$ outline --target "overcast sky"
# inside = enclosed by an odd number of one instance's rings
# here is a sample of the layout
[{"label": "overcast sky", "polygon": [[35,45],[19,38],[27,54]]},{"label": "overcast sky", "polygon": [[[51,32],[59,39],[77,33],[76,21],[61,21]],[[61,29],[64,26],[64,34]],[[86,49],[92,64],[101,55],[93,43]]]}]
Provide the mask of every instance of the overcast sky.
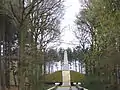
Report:
[{"label": "overcast sky", "polygon": [[[79,1],[80,0],[65,0],[64,4],[65,6],[65,13],[63,19],[61,23],[61,29],[65,28],[64,29],[64,30],[62,34],[62,37],[61,38],[63,42],[69,43],[73,42],[71,43],[75,43],[76,39],[72,31],[74,28],[75,30],[75,26],[74,22],[76,18],[76,16],[78,13],[81,7],[81,5]],[[60,46],[61,47],[65,48],[65,49],[69,47],[74,47],[72,44],[72,46],[69,44],[62,43]]]}]

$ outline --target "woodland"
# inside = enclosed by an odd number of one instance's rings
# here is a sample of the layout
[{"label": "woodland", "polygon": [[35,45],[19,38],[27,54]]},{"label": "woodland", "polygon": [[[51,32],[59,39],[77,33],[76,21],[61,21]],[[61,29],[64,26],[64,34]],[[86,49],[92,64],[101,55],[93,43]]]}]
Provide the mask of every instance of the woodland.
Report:
[{"label": "woodland", "polygon": [[[63,57],[64,49],[62,48],[57,49],[57,45],[53,45],[53,47],[49,47],[50,44],[60,41],[61,33],[65,31],[60,29],[61,18],[63,17],[64,13],[64,7],[63,2],[65,1],[59,0],[0,0],[0,90],[11,90],[12,86],[13,87],[19,88],[15,90],[45,90],[50,86],[45,84],[43,76],[52,72],[52,65],[55,62],[63,61]],[[78,72],[82,73],[83,69],[85,69],[84,74],[86,78],[82,81],[82,85],[90,90],[120,90],[120,60],[119,62],[120,54],[120,0],[83,0],[82,4],[82,8],[76,16],[76,20],[74,22],[76,25],[76,29],[72,31],[79,42],[79,44],[73,48],[67,48],[69,64],[72,64],[77,72],[77,68],[79,68]],[[46,68],[50,68],[47,71]],[[56,63],[56,68],[58,67]]]}]

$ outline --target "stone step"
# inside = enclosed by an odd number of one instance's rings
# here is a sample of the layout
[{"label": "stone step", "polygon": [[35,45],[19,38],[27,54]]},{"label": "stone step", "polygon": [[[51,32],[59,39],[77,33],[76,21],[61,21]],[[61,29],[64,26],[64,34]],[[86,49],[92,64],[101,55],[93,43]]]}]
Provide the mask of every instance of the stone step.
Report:
[{"label": "stone step", "polygon": [[69,86],[60,86],[55,90],[78,90],[76,87],[72,86],[71,87]]}]

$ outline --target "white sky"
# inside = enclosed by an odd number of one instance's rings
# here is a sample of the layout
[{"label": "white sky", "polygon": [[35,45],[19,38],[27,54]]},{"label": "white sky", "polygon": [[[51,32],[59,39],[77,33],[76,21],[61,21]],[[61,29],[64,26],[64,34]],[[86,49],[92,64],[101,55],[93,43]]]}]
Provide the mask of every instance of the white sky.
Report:
[{"label": "white sky", "polygon": [[[65,6],[65,14],[61,23],[61,29],[65,28],[64,29],[64,30],[62,34],[62,37],[61,38],[63,42],[69,43],[73,42],[71,43],[75,43],[76,39],[72,31],[74,28],[75,30],[75,26],[74,22],[76,18],[76,13],[77,15],[81,7],[81,5],[79,1],[80,0],[65,0],[64,4]],[[67,49],[65,48],[71,47],[75,47],[72,45],[63,43],[59,46],[61,47]]]}]

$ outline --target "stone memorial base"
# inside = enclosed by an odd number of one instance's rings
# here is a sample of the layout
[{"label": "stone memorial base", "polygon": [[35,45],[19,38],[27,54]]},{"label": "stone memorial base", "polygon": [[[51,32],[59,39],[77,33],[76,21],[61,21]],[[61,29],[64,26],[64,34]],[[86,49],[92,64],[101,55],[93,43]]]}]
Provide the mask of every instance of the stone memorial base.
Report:
[{"label": "stone memorial base", "polygon": [[65,71],[62,71],[62,86],[70,86],[71,85],[70,76],[70,71],[69,70],[67,71],[63,70]]}]

